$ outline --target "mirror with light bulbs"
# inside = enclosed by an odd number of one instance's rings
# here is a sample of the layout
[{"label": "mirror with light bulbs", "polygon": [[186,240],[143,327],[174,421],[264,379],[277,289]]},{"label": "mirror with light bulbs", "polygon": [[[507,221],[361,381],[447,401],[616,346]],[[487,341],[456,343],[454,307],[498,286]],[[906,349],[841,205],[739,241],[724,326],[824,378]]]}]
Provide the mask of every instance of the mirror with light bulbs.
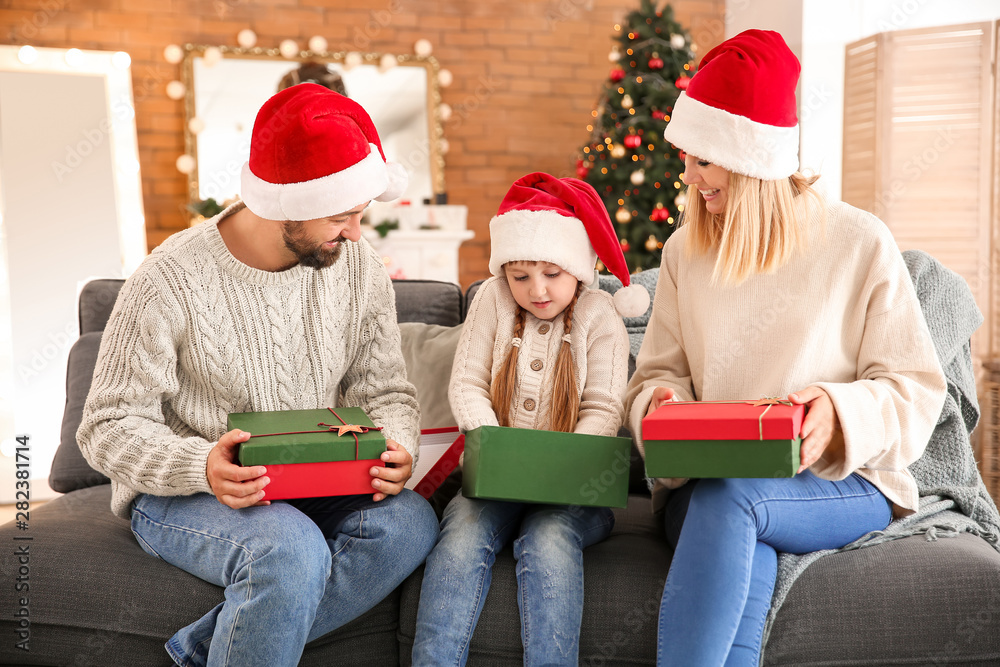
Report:
[{"label": "mirror with light bulbs", "polygon": [[380,136],[387,159],[401,163],[410,174],[409,186],[401,199],[416,202],[445,203],[443,140],[438,83],[439,63],[431,56],[346,52],[304,51],[283,55],[283,49],[274,49],[195,45],[184,46],[185,154],[189,157],[184,169],[189,175],[189,199],[192,203],[212,199],[221,204],[239,196],[241,168],[248,158],[254,120],[261,105],[281,87],[310,80],[335,89],[330,83],[340,80],[347,94],[369,112]]}]

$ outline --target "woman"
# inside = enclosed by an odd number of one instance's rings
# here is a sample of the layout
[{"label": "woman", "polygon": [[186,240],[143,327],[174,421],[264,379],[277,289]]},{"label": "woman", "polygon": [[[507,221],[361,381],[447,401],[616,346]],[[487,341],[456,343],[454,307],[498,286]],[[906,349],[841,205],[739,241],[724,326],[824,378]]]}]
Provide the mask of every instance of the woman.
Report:
[{"label": "woman", "polygon": [[689,185],[684,225],[665,244],[653,312],[628,392],[629,424],[639,435],[642,418],[669,400],[744,400],[776,395],[809,407],[801,432],[801,468],[792,479],[655,480],[654,509],[666,508],[665,524],[676,550],[659,609],[658,665],[758,665],[763,629],[775,581],[778,552],[800,553],[842,546],[917,509],[917,487],[906,467],[921,455],[943,405],[946,385],[904,262],[888,230],[876,217],[840,202],[827,201],[797,169],[798,131],[794,96],[800,65],[779,34],[751,29],[709,51],[674,109],[664,137],[686,153],[684,181]]}]

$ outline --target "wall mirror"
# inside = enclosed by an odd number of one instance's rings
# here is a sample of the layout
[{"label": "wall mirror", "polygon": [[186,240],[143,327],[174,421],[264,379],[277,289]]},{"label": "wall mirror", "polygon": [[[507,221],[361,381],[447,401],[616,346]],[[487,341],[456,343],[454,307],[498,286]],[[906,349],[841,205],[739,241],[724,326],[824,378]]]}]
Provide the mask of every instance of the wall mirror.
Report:
[{"label": "wall mirror", "polygon": [[425,56],[319,52],[301,51],[295,58],[284,57],[277,49],[187,45],[183,69],[186,88],[185,149],[197,162],[189,177],[189,201],[213,199],[220,203],[240,195],[240,170],[249,156],[251,134],[258,109],[276,90],[284,77],[296,78],[304,63],[320,63],[328,71],[341,77],[347,95],[367,109],[380,135],[387,158],[402,163],[410,175],[408,187],[402,198],[417,203],[427,200],[444,203],[444,162],[441,150],[443,131],[439,117],[440,95],[437,81],[438,63],[433,57]]}]

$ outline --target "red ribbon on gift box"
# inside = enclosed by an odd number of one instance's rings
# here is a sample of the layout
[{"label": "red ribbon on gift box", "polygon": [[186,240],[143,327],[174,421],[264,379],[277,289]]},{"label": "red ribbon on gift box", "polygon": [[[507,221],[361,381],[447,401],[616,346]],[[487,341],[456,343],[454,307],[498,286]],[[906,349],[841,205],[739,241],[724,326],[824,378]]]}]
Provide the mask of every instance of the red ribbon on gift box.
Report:
[{"label": "red ribbon on gift box", "polygon": [[251,438],[298,434],[337,432],[338,437],[341,437],[347,433],[349,433],[354,437],[356,445],[356,460],[359,460],[359,440],[357,433],[365,434],[371,431],[381,431],[382,427],[371,427],[354,424],[349,424],[331,408],[327,408],[341,423],[341,425],[334,425],[321,422],[316,425],[318,426],[327,427],[321,430],[311,430],[284,432],[261,434],[252,434]]},{"label": "red ribbon on gift box", "polygon": [[663,405],[678,404],[746,404],[756,407],[763,406],[767,406],[758,416],[759,438],[763,442],[763,418],[773,405],[785,405],[791,407],[795,405],[792,402],[774,397],[764,397],[755,401],[722,400],[708,401],[668,401]]}]

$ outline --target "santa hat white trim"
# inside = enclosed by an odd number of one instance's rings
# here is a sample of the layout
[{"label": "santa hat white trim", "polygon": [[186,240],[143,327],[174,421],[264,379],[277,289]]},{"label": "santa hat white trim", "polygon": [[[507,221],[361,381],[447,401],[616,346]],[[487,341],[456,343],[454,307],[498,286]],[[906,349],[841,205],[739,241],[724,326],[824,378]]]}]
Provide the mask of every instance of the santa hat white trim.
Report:
[{"label": "santa hat white trim", "polygon": [[378,146],[369,143],[370,151],[367,156],[350,167],[326,176],[308,181],[285,184],[272,183],[259,178],[251,170],[248,162],[244,164],[241,176],[241,195],[246,207],[261,218],[272,220],[310,220],[332,216],[347,211],[370,200],[390,201],[399,197],[405,189],[407,181],[406,171],[397,163],[383,161]]},{"label": "santa hat white trim", "polygon": [[799,126],[783,127],[756,122],[748,118],[703,103],[681,92],[676,102],[664,135],[664,139],[689,154],[722,167],[729,171],[764,180],[778,180],[789,177],[798,170]]},{"label": "santa hat white trim", "polygon": [[587,285],[593,281],[597,256],[583,224],[578,219],[562,215],[551,210],[524,210],[514,209],[492,218],[489,225],[491,246],[489,269],[493,275],[503,277],[503,264],[514,261],[535,261],[552,262]]}]

